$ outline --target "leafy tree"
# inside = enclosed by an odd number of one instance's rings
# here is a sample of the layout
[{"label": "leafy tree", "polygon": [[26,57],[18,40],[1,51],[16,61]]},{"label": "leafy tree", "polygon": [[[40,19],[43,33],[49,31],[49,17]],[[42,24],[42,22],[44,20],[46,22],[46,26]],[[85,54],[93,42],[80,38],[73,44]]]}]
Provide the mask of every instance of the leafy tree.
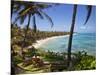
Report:
[{"label": "leafy tree", "polygon": [[[18,16],[15,18],[14,25],[17,21],[18,19],[20,22],[20,24],[23,24],[27,17],[28,17],[26,28],[24,37],[21,52],[22,50],[22,55],[23,53],[23,50],[27,35],[27,31],[28,31],[31,19],[32,16],[33,18],[33,25],[34,31],[35,33],[37,29],[36,22],[36,18],[35,20],[36,14],[40,19],[44,19],[44,17],[47,18],[47,21],[48,19],[51,24],[52,27],[53,25],[53,23],[51,18],[44,12],[43,13],[43,9],[51,7],[52,6],[48,4],[38,3],[31,2],[19,1],[13,1],[15,2],[11,2],[15,4],[15,7],[12,7],[13,9],[12,13],[14,10],[18,13]],[[24,58],[23,54],[22,56]]]}]

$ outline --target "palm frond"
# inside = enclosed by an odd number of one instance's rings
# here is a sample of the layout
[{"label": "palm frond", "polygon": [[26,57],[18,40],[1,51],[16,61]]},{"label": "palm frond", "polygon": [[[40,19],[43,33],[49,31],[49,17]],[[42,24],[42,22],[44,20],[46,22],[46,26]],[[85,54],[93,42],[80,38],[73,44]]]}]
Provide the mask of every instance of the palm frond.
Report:
[{"label": "palm frond", "polygon": [[35,13],[39,18],[44,19],[43,15],[38,11]]},{"label": "palm frond", "polygon": [[51,26],[52,28],[54,24],[50,16],[49,16],[40,9],[39,11],[44,15],[51,24]]},{"label": "palm frond", "polygon": [[14,25],[21,17],[22,16],[17,16],[19,17],[16,17],[13,23]]},{"label": "palm frond", "polygon": [[26,27],[26,31],[28,31],[30,23],[31,18],[31,14],[28,14],[28,23]]},{"label": "palm frond", "polygon": [[20,3],[16,3],[16,1],[12,0],[11,3],[11,8],[13,11],[11,12],[15,13],[21,9],[22,5]]},{"label": "palm frond", "polygon": [[22,7],[18,5],[15,7],[13,7],[13,13],[14,13],[18,12],[21,8]]},{"label": "palm frond", "polygon": [[29,12],[31,8],[29,7],[27,7],[23,9],[17,14],[22,15],[24,15],[28,13]]},{"label": "palm frond", "polygon": [[42,4],[44,3],[40,4],[39,3],[37,4],[36,4],[38,8],[44,9],[47,8],[52,7],[52,5],[46,4]]},{"label": "palm frond", "polygon": [[92,10],[92,6],[91,5],[87,5],[89,6],[86,6],[87,10],[87,14],[86,19],[84,25],[87,23],[91,15]]},{"label": "palm frond", "polygon": [[26,19],[27,15],[28,14],[24,15],[21,17],[20,17],[19,21],[20,19],[20,24],[23,24],[25,19]]}]

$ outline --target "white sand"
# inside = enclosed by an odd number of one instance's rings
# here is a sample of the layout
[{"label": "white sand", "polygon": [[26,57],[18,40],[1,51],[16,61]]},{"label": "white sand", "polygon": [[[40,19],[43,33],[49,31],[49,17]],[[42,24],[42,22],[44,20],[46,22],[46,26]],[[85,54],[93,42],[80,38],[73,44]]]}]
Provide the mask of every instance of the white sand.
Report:
[{"label": "white sand", "polygon": [[50,37],[45,39],[37,40],[36,43],[33,43],[32,46],[27,47],[30,48],[33,46],[36,48],[38,48],[43,44],[44,44],[49,41],[57,38],[61,38],[69,35],[64,35],[62,36],[56,36]]}]

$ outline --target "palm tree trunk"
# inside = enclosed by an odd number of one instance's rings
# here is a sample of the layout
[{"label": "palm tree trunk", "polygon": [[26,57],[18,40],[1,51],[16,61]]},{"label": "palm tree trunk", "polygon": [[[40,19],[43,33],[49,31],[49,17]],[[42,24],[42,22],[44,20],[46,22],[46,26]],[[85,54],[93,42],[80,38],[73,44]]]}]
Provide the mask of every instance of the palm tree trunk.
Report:
[{"label": "palm tree trunk", "polygon": [[15,75],[15,69],[14,56],[14,51],[12,47],[12,46],[11,44],[11,49],[13,52],[11,54],[11,75]]},{"label": "palm tree trunk", "polygon": [[[33,23],[34,35],[35,41],[36,39],[36,34],[37,30],[36,21],[35,15],[34,13],[33,19]],[[37,56],[36,53],[34,54],[36,59]]]},{"label": "palm tree trunk", "polygon": [[71,26],[69,39],[68,46],[68,58],[67,65],[70,66],[71,58],[71,52],[72,42],[73,34],[75,23],[77,11],[77,5],[74,5],[73,11],[72,22]]},{"label": "palm tree trunk", "polygon": [[34,24],[33,22],[34,26],[33,24],[35,34],[37,30],[36,23],[35,15],[33,16],[33,20]]},{"label": "palm tree trunk", "polygon": [[28,32],[30,22],[31,16],[30,14],[29,17],[28,22],[25,32],[25,34],[22,44],[23,42],[22,47],[21,52],[22,50],[21,55],[24,60],[25,59],[25,55],[23,51],[24,49],[26,39],[27,35],[27,30]]},{"label": "palm tree trunk", "polygon": [[14,5],[13,1],[11,1],[11,19],[12,19],[13,7]]}]

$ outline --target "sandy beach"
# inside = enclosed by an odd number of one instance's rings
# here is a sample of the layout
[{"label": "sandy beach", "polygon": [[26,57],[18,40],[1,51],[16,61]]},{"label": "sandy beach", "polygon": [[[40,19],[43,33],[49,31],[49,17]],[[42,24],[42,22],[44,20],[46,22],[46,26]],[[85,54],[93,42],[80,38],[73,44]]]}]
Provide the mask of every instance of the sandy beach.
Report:
[{"label": "sandy beach", "polygon": [[64,35],[62,36],[55,36],[44,39],[38,40],[37,39],[36,43],[33,43],[32,46],[27,47],[30,48],[34,46],[36,48],[38,48],[43,44],[49,41],[57,38],[61,38],[69,35]]}]

